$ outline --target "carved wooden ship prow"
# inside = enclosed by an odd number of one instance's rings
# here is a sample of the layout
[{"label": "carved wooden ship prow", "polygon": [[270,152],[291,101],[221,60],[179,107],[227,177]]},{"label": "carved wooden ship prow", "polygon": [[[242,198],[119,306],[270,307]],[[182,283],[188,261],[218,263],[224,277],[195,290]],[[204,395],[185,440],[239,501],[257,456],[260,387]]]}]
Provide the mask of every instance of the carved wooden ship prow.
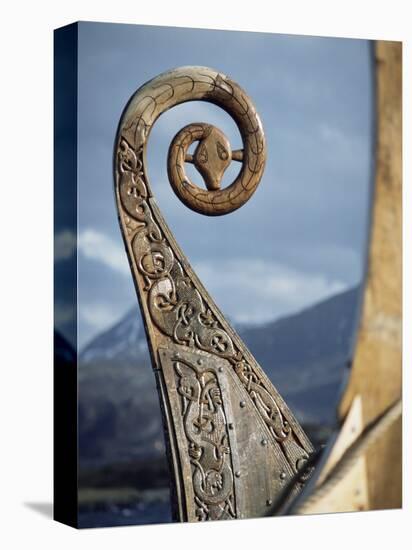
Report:
[{"label": "carved wooden ship prow", "polygon": [[[116,195],[120,222],[132,272],[144,319],[161,402],[174,485],[173,506],[176,519],[190,521],[263,516],[271,509],[284,489],[293,483],[293,494],[299,491],[307,474],[305,466],[313,447],[289,409],[239,337],[225,319],[191,268],[168,228],[153,197],[147,175],[145,159],[147,140],[152,126],[162,112],[185,101],[202,100],[214,103],[229,113],[238,125],[244,146],[243,151],[231,151],[229,142],[220,130],[206,123],[190,124],[177,133],[170,146],[168,161],[169,180],[176,194],[191,209],[206,215],[222,215],[241,207],[253,194],[261,178],[265,166],[266,148],[262,124],[250,99],[238,85],[225,75],[204,67],[183,67],[156,77],[138,90],[129,103],[121,119],[117,138],[115,158]],[[231,159],[242,162],[240,173],[230,186],[220,189],[220,180]],[[190,181],[185,172],[184,162],[193,162],[205,179],[206,188],[201,188]],[[187,152],[192,142],[199,142],[193,156]]]},{"label": "carved wooden ship prow", "polygon": [[[165,111],[181,103],[196,100],[211,102],[225,110],[235,121],[242,137],[243,149],[232,151],[228,139],[218,128],[202,122],[190,124],[178,132],[170,145],[168,159],[168,176],[174,192],[192,210],[210,216],[227,214],[242,206],[253,194],[262,177],[266,156],[266,145],[261,121],[251,100],[238,84],[225,75],[206,67],[183,67],[162,74],[140,87],[126,106],[119,125],[115,148],[115,190],[120,224],[144,321],[161,404],[172,482],[172,499],[174,519],[181,521],[198,521],[256,517],[291,511],[319,511],[319,507],[296,505],[305,484],[319,487],[322,476],[329,482],[325,468],[313,476],[314,448],[290,410],[240,338],[226,320],[195,274],[166,224],[152,194],[146,170],[146,150],[149,133],[157,118]],[[221,188],[222,177],[231,161],[242,162],[241,169],[232,185]],[[185,162],[193,163],[203,177],[206,187],[198,187],[186,175]],[[187,152],[194,141],[198,143],[193,155]],[[351,422],[359,416],[352,412]]]}]

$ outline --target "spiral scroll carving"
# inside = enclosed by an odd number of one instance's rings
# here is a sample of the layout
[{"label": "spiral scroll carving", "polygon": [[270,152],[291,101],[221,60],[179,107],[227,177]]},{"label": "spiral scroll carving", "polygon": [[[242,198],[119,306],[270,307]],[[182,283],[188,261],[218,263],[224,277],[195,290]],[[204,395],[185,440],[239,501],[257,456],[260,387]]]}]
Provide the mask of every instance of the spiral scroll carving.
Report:
[{"label": "spiral scroll carving", "polygon": [[[199,281],[176,243],[155,203],[146,172],[145,160],[147,141],[152,126],[161,113],[184,101],[203,100],[218,104],[233,117],[239,127],[244,147],[242,151],[232,151],[229,141],[219,129],[205,123],[190,124],[177,133],[169,149],[168,172],[171,185],[175,192],[189,208],[207,215],[221,215],[237,209],[251,197],[261,179],[265,162],[265,142],[261,122],[251,101],[238,85],[227,77],[205,67],[186,67],[163,74],[141,87],[131,99],[120,122],[115,151],[115,169],[116,193],[121,226],[144,317],[155,369],[162,371],[157,352],[160,345],[196,350],[219,358],[233,371],[250,399],[251,404],[283,458],[289,478],[298,471],[309,456],[312,446],[278,394],[239,338],[229,326]],[[202,469],[208,462],[198,461],[191,481],[198,504],[203,511],[198,515],[209,519],[236,517],[230,463],[226,458],[228,447],[207,477]],[[176,368],[181,396],[185,398],[184,415],[186,420],[197,408],[185,393],[185,382],[205,384],[203,377],[196,382],[196,367],[179,364]],[[236,180],[225,189],[220,188],[221,179],[231,160],[242,161],[242,167]],[[209,413],[218,421],[223,415],[216,381],[210,373],[212,389]],[[203,177],[207,188],[202,189],[188,179],[184,169],[184,162],[193,162]],[[193,425],[186,424],[189,449],[193,450]],[[197,140],[198,145],[193,156],[188,154],[189,146]],[[223,437],[226,431],[220,429],[215,433]]]},{"label": "spiral scroll carving", "polygon": [[[121,122],[123,138],[136,149],[145,149],[150,131],[157,118],[165,111],[185,101],[201,100],[213,103],[225,110],[235,121],[239,129],[243,143],[243,151],[237,151],[233,159],[242,161],[242,167],[239,174],[233,183],[226,188],[220,189],[220,180],[232,157],[229,143],[221,131],[210,125],[199,123],[185,128],[182,136],[174,139],[169,152],[168,165],[169,180],[175,193],[189,208],[206,215],[222,215],[233,211],[240,207],[252,196],[258,185],[263,173],[266,157],[266,147],[262,124],[254,106],[247,94],[234,82],[228,77],[207,68],[199,67],[188,67],[169,72],[156,78],[141,88],[129,105],[127,119]],[[205,177],[206,189],[196,185],[187,178],[184,167],[185,156],[188,146],[194,141],[199,141],[199,162],[195,163],[196,167],[202,166],[201,175]],[[201,150],[205,153],[202,159]]]}]

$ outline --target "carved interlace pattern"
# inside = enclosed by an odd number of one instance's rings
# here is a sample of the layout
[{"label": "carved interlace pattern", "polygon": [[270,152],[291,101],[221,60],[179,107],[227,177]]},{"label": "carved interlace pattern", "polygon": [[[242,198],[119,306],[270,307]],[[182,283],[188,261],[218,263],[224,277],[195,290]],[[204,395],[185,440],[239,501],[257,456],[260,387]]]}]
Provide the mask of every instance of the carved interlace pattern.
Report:
[{"label": "carved interlace pattern", "polygon": [[[124,211],[124,224],[130,229],[129,234],[135,263],[144,281],[143,291],[152,322],[164,334],[170,337],[175,343],[199,349],[228,360],[247,391],[258,412],[265,422],[274,438],[280,445],[293,471],[300,469],[308,456],[270,393],[259,376],[222,326],[195,286],[192,279],[176,256],[164,232],[156,219],[156,215],[148,200],[149,192],[143,169],[142,146],[132,147],[125,138],[121,137],[117,154],[120,198]],[[138,223],[136,229],[131,229],[130,217]],[[199,510],[207,511],[199,503]],[[231,509],[226,502],[227,510]]]},{"label": "carved interlace pattern", "polygon": [[191,363],[179,359],[174,362],[174,370],[176,374],[176,385],[181,398],[181,410],[185,433],[188,443],[187,449],[191,464],[196,514],[199,521],[227,519],[236,518],[235,505],[233,468],[231,464],[229,438],[226,419],[218,379],[214,370],[207,367],[202,368]]}]

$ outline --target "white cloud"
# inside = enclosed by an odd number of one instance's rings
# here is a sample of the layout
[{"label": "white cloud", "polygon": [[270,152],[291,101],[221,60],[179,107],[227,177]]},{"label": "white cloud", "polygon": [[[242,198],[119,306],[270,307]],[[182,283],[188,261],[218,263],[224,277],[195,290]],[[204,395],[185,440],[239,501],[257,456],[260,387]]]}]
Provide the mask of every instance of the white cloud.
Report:
[{"label": "white cloud", "polygon": [[[130,270],[125,251],[121,244],[104,234],[94,229],[89,228],[82,231],[79,235],[77,246],[80,253],[87,259],[99,261],[111,269],[128,276],[130,275]],[[62,260],[68,259],[76,252],[76,235],[69,230],[65,230],[56,235],[54,242],[54,258],[56,262]]]},{"label": "white cloud", "polygon": [[78,246],[81,254],[88,259],[98,261],[113,270],[121,273],[130,277],[130,270],[124,248],[118,243],[104,234],[93,229],[85,229],[80,233]]},{"label": "white cloud", "polygon": [[216,297],[223,312],[236,321],[252,323],[262,323],[297,311],[345,290],[348,286],[343,281],[336,279],[331,279],[322,273],[314,274],[308,274],[278,263],[259,259],[232,259],[217,262],[209,261],[202,261],[195,264],[195,269],[204,284],[211,294]]},{"label": "white cloud", "polygon": [[300,265],[304,266],[306,270],[311,271],[318,270],[329,273],[329,278],[343,280],[350,286],[355,286],[361,282],[363,274],[363,255],[361,251],[345,245],[319,243],[317,246],[311,246],[295,245],[290,248],[294,257],[299,259]]},{"label": "white cloud", "polygon": [[[194,262],[194,269],[207,289],[224,313],[236,322],[263,323],[293,313],[345,290],[352,286],[344,277],[334,277],[323,272],[310,272],[293,268],[285,264],[259,258],[235,258],[218,261],[211,259]],[[79,251],[85,258],[100,262],[105,266],[130,278],[130,270],[124,249],[121,245],[105,235],[93,229],[85,229],[79,236]],[[92,333],[96,333],[108,327],[117,320],[121,312],[107,304],[85,304],[80,309],[80,320],[88,326]]]},{"label": "white cloud", "polygon": [[93,330],[96,333],[111,326],[119,317],[119,312],[114,310],[115,309],[106,304],[102,303],[98,303],[94,304],[79,304],[79,316],[80,320],[88,324]]},{"label": "white cloud", "polygon": [[64,230],[57,234],[54,239],[54,260],[55,262],[68,259],[75,253],[76,245],[76,235],[72,231],[68,230]]}]

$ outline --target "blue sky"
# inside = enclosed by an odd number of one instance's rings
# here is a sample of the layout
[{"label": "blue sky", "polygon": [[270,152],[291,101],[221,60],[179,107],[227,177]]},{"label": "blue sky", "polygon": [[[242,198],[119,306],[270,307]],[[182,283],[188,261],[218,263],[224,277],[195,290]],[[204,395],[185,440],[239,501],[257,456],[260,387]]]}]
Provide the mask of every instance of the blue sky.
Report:
[{"label": "blue sky", "polygon": [[[372,162],[372,91],[370,46],[369,41],[226,31],[216,31],[113,24],[81,23],[79,27],[78,136],[78,199],[79,347],[118,320],[137,301],[117,221],[112,181],[112,152],[117,124],[126,102],[138,87],[161,72],[181,65],[205,65],[228,74],[248,92],[261,116],[267,140],[268,160],[261,184],[249,202],[239,210],[227,216],[209,218],[190,211],[174,196],[167,179],[166,162],[168,146],[174,135],[186,124],[199,121],[215,124],[229,137],[233,149],[240,148],[241,144],[237,128],[227,114],[211,104],[194,102],[179,106],[161,116],[150,135],[148,153],[149,175],[154,192],[166,220],[201,279],[225,314],[236,321],[258,323],[284,316],[353,286],[361,280]],[[56,262],[71,262],[75,256],[75,237],[63,224],[56,234]],[[62,302],[55,322],[67,336],[71,315]],[[240,165],[234,162],[224,178],[230,184]],[[200,183],[200,176],[188,168],[194,180]]]}]

